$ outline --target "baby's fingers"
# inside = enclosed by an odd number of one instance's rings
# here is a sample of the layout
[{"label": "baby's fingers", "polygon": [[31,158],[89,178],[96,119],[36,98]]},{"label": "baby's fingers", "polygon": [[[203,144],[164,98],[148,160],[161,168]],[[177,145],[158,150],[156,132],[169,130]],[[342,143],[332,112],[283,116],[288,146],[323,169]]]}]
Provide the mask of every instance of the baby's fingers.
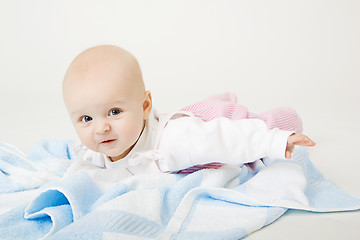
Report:
[{"label": "baby's fingers", "polygon": [[294,145],[309,146],[315,146],[316,143],[308,137],[304,135],[302,135],[297,142],[294,143]]},{"label": "baby's fingers", "polygon": [[293,151],[286,150],[285,154],[285,158],[289,159],[290,157],[291,159],[291,152]]},{"label": "baby's fingers", "polygon": [[288,140],[288,144],[291,145],[309,146],[315,146],[316,143],[308,137],[307,136],[302,134],[296,134],[298,133],[291,135]]}]

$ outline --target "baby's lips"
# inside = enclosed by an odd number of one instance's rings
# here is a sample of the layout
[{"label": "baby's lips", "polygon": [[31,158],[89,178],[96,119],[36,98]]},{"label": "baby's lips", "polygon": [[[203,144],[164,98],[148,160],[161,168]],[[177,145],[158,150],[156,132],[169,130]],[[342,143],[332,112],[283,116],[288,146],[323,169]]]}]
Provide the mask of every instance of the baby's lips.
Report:
[{"label": "baby's lips", "polygon": [[117,139],[107,139],[103,140],[100,140],[99,142],[100,144],[105,143],[109,143],[114,141]]}]

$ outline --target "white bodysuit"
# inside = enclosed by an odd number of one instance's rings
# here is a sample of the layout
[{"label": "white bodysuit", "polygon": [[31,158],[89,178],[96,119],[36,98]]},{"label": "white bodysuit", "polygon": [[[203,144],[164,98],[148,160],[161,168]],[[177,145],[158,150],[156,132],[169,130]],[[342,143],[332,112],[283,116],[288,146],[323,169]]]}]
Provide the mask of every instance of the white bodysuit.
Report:
[{"label": "white bodysuit", "polygon": [[241,165],[245,163],[250,163],[265,157],[274,158],[285,158],[285,151],[288,137],[294,132],[275,129],[269,130],[262,120],[254,119],[231,120],[223,117],[218,118],[205,122],[195,116],[190,112],[177,112],[170,114],[159,114],[155,111],[152,111],[143,131],[135,146],[126,157],[115,162],[111,162],[106,155],[92,151],[80,143],[74,146],[74,150],[77,160],[89,161],[101,168],[125,168],[132,175],[144,173],[172,172],[191,167],[195,165],[217,162],[234,165]]}]

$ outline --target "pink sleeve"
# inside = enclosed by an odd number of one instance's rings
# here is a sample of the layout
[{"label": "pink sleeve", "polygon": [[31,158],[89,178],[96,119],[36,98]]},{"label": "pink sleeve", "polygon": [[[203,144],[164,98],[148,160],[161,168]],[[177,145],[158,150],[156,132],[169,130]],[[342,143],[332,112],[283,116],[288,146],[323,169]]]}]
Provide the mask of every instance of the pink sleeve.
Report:
[{"label": "pink sleeve", "polygon": [[222,93],[224,94],[214,95],[207,98],[202,101],[198,102],[181,109],[183,111],[189,111],[195,114],[195,116],[200,117],[203,121],[208,121],[218,117],[226,117],[233,120],[242,119],[248,119],[255,118],[263,120],[270,129],[274,128],[278,128],[284,130],[289,130],[301,133],[303,129],[301,119],[294,109],[287,107],[279,108],[260,114],[255,114],[248,112],[247,108],[241,105],[237,104],[237,96],[233,93]]}]

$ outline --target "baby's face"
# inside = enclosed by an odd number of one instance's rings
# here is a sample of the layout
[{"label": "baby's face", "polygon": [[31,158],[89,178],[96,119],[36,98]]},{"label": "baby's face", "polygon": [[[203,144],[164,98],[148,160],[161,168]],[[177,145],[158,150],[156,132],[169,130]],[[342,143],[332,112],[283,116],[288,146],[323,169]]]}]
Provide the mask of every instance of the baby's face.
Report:
[{"label": "baby's face", "polygon": [[71,78],[75,78],[75,81],[70,81],[64,89],[64,98],[73,124],[80,139],[85,146],[94,151],[102,153],[111,158],[111,160],[115,161],[124,157],[129,153],[137,141],[144,127],[144,121],[147,117],[151,107],[151,97],[149,92],[142,91],[142,95],[133,85],[131,79],[134,75],[121,72],[115,68],[101,67],[100,69],[92,70],[88,70],[85,72],[79,71],[71,74]]}]

